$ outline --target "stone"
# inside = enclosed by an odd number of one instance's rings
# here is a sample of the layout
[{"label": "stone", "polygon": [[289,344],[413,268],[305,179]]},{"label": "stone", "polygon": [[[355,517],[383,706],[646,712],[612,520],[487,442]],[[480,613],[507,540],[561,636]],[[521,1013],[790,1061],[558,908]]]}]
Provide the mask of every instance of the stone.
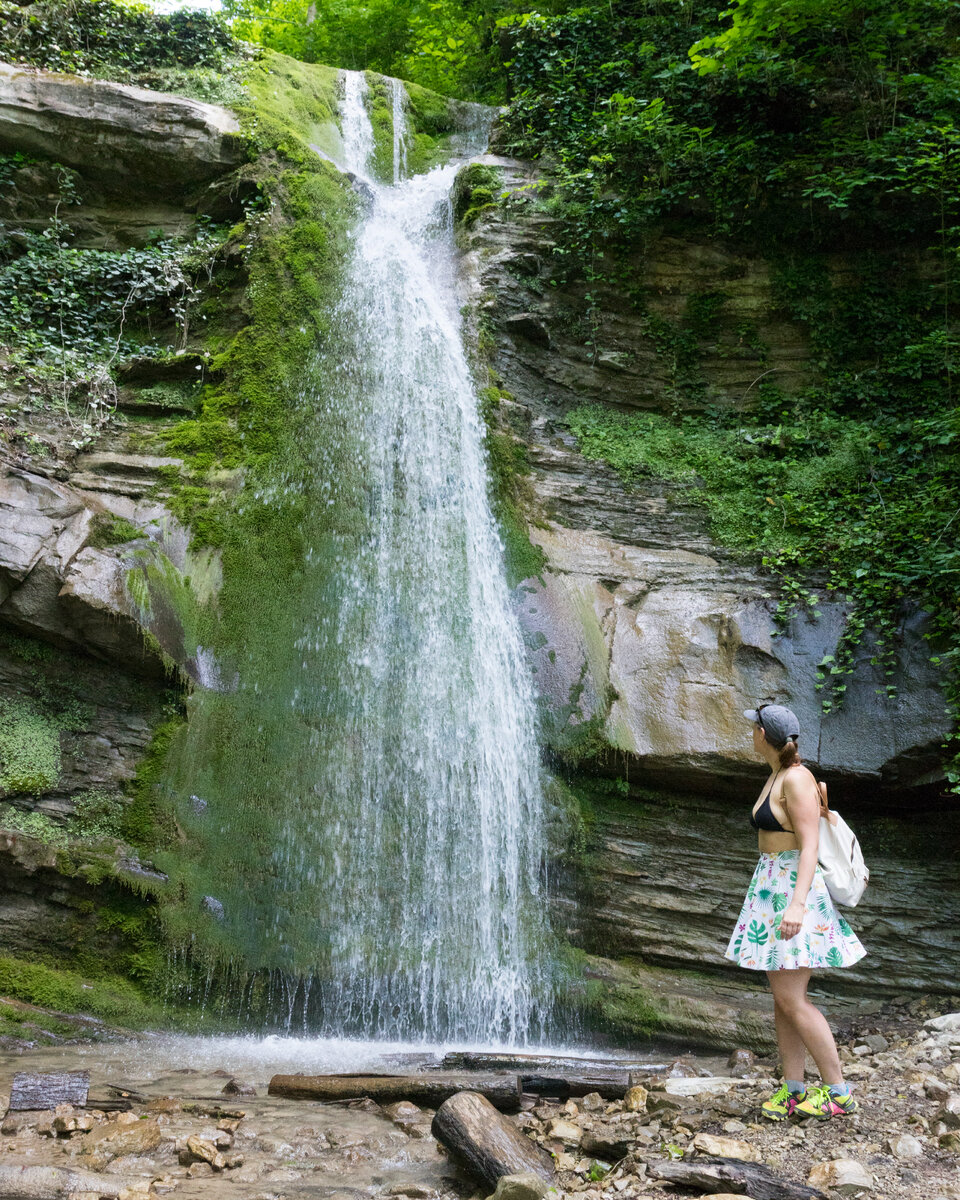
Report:
[{"label": "stone", "polygon": [[630,1153],[636,1141],[631,1134],[621,1129],[617,1130],[602,1126],[594,1130],[585,1129],[580,1144],[581,1148],[585,1153],[603,1161],[612,1163],[621,1161]]},{"label": "stone", "polygon": [[960,1093],[951,1093],[944,1102],[935,1115],[934,1120],[941,1123],[950,1129],[960,1129]]},{"label": "stone", "polygon": [[137,187],[169,192],[186,184],[212,180],[234,169],[244,159],[237,118],[226,109],[166,93],[70,75],[31,71],[0,63],[0,147],[44,156],[115,182],[121,181],[136,192]]},{"label": "stone", "polygon": [[567,1145],[580,1145],[583,1134],[581,1127],[560,1117],[550,1119],[546,1124],[544,1132],[547,1137],[557,1139]]},{"label": "stone", "polygon": [[[234,1078],[230,1078],[221,1090],[221,1095],[245,1096],[252,1097],[257,1095],[256,1089],[251,1084],[243,1082]],[[221,906],[221,917],[222,915],[222,904]]]},{"label": "stone", "polygon": [[874,1191],[874,1179],[859,1162],[853,1159],[842,1158],[816,1164],[809,1173],[807,1182],[810,1186],[823,1190],[831,1190],[842,1196],[854,1196],[861,1191]]},{"label": "stone", "polygon": [[597,1112],[603,1110],[606,1106],[606,1102],[599,1093],[595,1092],[583,1096],[580,1100],[580,1104],[583,1110],[587,1112]]},{"label": "stone", "polygon": [[941,1149],[956,1153],[960,1152],[960,1132],[954,1131],[949,1131],[940,1134],[938,1138],[938,1144]]},{"label": "stone", "polygon": [[943,1069],[942,1074],[945,1080],[950,1083],[960,1083],[960,1063],[951,1063]]},{"label": "stone", "polygon": [[81,1154],[92,1166],[99,1169],[108,1165],[113,1159],[130,1155],[148,1154],[158,1148],[167,1136],[155,1119],[139,1120],[134,1113],[119,1113],[118,1117],[133,1118],[133,1122],[116,1120],[100,1126],[84,1138]]},{"label": "stone", "polygon": [[52,1197],[77,1198],[96,1200],[119,1200],[120,1194],[130,1185],[120,1177],[104,1176],[87,1171],[45,1166],[20,1166],[0,1164],[0,1196],[15,1197],[19,1200],[29,1200],[32,1196],[40,1200],[47,1200]]},{"label": "stone", "polygon": [[498,1181],[496,1189],[492,1196],[492,1200],[541,1200],[546,1195],[550,1185],[544,1180],[530,1172],[525,1172],[501,1177]]},{"label": "stone", "polygon": [[226,1165],[226,1160],[212,1141],[193,1136],[187,1138],[186,1153],[192,1160],[198,1160],[208,1163],[216,1171],[222,1171]]},{"label": "stone", "polygon": [[956,1012],[942,1015],[928,1020],[924,1023],[924,1028],[939,1033],[960,1033],[960,1012]]},{"label": "stone", "polygon": [[511,334],[516,335],[544,349],[549,349],[551,345],[550,335],[544,323],[537,315],[527,312],[522,312],[508,317],[505,322],[505,327]]},{"label": "stone", "polygon": [[646,1088],[640,1085],[637,1085],[628,1089],[625,1093],[623,1103],[624,1111],[633,1113],[645,1111],[647,1106],[648,1092]]},{"label": "stone", "polygon": [[862,1042],[867,1045],[872,1052],[877,1053],[885,1051],[889,1048],[889,1042],[885,1036],[878,1034],[873,1034],[862,1037]]},{"label": "stone", "polygon": [[384,1106],[383,1111],[391,1120],[398,1124],[405,1124],[422,1120],[424,1112],[415,1104],[408,1101],[400,1101]]},{"label": "stone", "polygon": [[717,1157],[732,1158],[748,1162],[762,1162],[763,1158],[759,1151],[747,1142],[730,1138],[716,1136],[704,1133],[697,1133],[693,1140],[693,1148],[703,1154]]},{"label": "stone", "polygon": [[903,1159],[917,1157],[923,1154],[923,1145],[920,1140],[912,1135],[904,1133],[894,1138],[889,1139],[887,1143],[887,1150],[897,1158]]},{"label": "stone", "polygon": [[724,1095],[733,1088],[744,1084],[743,1080],[730,1077],[690,1078],[668,1078],[665,1082],[665,1090],[669,1095],[687,1097],[714,1095]]},{"label": "stone", "polygon": [[750,1050],[742,1046],[733,1050],[728,1058],[726,1065],[732,1075],[737,1076],[751,1072],[757,1064],[756,1055]]}]

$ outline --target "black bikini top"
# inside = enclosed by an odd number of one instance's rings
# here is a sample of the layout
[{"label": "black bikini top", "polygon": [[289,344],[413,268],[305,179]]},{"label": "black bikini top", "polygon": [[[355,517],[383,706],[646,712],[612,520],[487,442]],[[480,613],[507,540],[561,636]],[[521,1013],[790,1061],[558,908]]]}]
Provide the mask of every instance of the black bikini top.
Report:
[{"label": "black bikini top", "polygon": [[753,828],[758,831],[794,833],[795,831],[787,829],[781,825],[773,813],[770,801],[770,796],[780,771],[778,771],[761,803],[755,813],[751,812],[750,823]]}]

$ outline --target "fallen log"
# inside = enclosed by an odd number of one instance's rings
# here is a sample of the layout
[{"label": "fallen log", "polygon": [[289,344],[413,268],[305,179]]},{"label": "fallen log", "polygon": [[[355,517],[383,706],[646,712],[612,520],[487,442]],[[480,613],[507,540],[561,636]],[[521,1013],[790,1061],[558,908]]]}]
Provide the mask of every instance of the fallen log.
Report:
[{"label": "fallen log", "polygon": [[628,1087],[629,1074],[625,1071],[618,1076],[607,1075],[570,1077],[562,1076],[520,1075],[522,1091],[527,1094],[554,1097],[564,1100],[596,1093],[608,1100],[622,1100]]},{"label": "fallen log", "polygon": [[30,1073],[18,1072],[14,1077],[11,1092],[8,1111],[23,1111],[52,1109],[61,1104],[69,1104],[80,1107],[86,1104],[89,1087],[89,1072]]},{"label": "fallen log", "polygon": [[101,1198],[117,1198],[123,1190],[130,1186],[130,1181],[118,1176],[105,1176],[87,1171],[52,1167],[0,1165],[0,1200],[66,1200],[72,1195],[94,1196]]},{"label": "fallen log", "polygon": [[550,1184],[554,1178],[554,1165],[550,1155],[524,1134],[509,1120],[500,1114],[483,1095],[472,1091],[462,1091],[447,1100],[438,1108],[431,1126],[432,1135],[450,1151],[470,1173],[491,1190],[495,1189],[500,1177],[530,1171]]},{"label": "fallen log", "polygon": [[739,1193],[754,1200],[827,1200],[823,1193],[809,1186],[780,1178],[768,1166],[719,1157],[702,1157],[688,1162],[647,1162],[647,1176],[711,1195],[723,1192]]},{"label": "fallen log", "polygon": [[384,1104],[405,1100],[436,1109],[451,1097],[466,1090],[477,1092],[502,1111],[517,1111],[520,1107],[522,1094],[519,1077],[515,1074],[496,1075],[484,1077],[453,1076],[436,1074],[386,1076],[385,1075],[276,1075],[271,1078],[267,1095],[296,1099],[310,1099],[329,1102],[368,1098]]}]

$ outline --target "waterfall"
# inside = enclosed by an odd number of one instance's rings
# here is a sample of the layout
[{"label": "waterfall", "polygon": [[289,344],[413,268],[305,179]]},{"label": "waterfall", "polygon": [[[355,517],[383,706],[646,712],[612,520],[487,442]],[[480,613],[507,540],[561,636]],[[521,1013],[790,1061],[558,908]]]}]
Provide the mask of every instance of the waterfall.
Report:
[{"label": "waterfall", "polygon": [[295,550],[288,576],[260,579],[242,603],[250,631],[223,675],[231,685],[194,693],[190,722],[162,787],[178,798],[179,877],[195,908],[183,911],[181,942],[216,960],[240,961],[250,973],[235,989],[240,1012],[260,1012],[272,1027],[339,1036],[522,1045],[543,1039],[549,1003],[544,828],[532,689],[504,575],[503,555],[488,499],[482,423],[462,340],[450,198],[456,164],[404,180],[404,88],[392,84],[393,170],[375,144],[364,74],[342,73],[342,168],[357,177],[365,208],[353,235],[342,288],[314,362],[306,364],[296,404],[298,435],[270,476],[259,479],[245,503],[266,514]]},{"label": "waterfall", "polygon": [[[318,983],[325,1026],[390,1036],[521,1042],[536,1034],[542,1015],[543,900],[541,886],[543,822],[531,690],[487,494],[482,424],[461,337],[449,195],[455,164],[385,187],[372,179],[373,140],[363,74],[348,72],[343,76],[342,126],[347,168],[366,179],[374,198],[355,235],[353,255],[336,319],[341,335],[332,405],[340,408],[349,444],[334,449],[358,463],[366,488],[366,529],[342,549],[339,604],[303,634],[298,711],[318,728],[313,825],[288,824],[278,863],[287,876],[311,880],[322,863],[329,955]],[[394,87],[394,171],[399,176],[403,141],[401,84]]]}]

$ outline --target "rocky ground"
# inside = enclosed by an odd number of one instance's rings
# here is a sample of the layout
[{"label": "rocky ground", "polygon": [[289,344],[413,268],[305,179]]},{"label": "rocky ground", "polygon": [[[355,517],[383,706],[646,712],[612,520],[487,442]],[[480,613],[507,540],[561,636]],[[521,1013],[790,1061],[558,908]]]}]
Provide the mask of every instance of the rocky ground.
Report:
[{"label": "rocky ground", "polygon": [[[594,1200],[627,1200],[639,1194],[654,1200],[693,1194],[755,1196],[802,1195],[806,1185],[829,1197],[889,1197],[898,1200],[960,1200],[960,1012],[928,1017],[916,1003],[841,1032],[843,1060],[862,1108],[857,1115],[822,1122],[769,1124],[757,1116],[758,1105],[775,1085],[773,1062],[737,1050],[728,1061],[686,1055],[632,1089],[622,1101],[605,1102],[597,1093],[564,1102],[528,1099],[525,1110],[509,1118],[552,1153],[557,1171],[552,1196]],[[143,1092],[129,1091],[130,1111],[60,1108],[54,1111],[6,1114],[0,1138],[0,1195],[86,1199],[170,1195],[189,1200],[240,1197],[250,1200],[289,1200],[310,1197],[344,1200],[362,1196],[409,1197],[413,1200],[479,1200],[484,1194],[430,1134],[431,1112],[404,1101],[383,1108],[369,1100],[327,1105],[270,1098],[226,1073],[185,1066],[153,1077]],[[729,1181],[742,1166],[766,1176],[757,1186]],[[511,1200],[533,1200],[540,1188],[516,1183]],[[5,1068],[52,1069],[10,1056]],[[94,1079],[93,1095],[111,1094]],[[511,1189],[502,1187],[500,1200],[510,1200]],[[718,1175],[717,1158],[727,1161]]]}]

